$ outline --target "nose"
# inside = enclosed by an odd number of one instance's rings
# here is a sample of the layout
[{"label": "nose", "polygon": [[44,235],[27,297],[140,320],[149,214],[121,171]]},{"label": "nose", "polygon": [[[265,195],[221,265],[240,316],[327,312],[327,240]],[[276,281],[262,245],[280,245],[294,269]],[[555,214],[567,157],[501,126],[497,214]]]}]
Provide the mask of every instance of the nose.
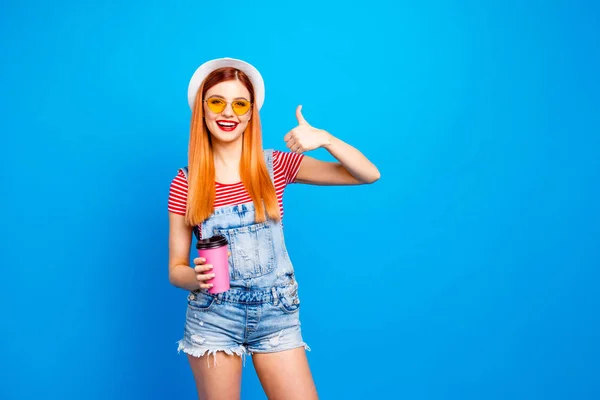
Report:
[{"label": "nose", "polygon": [[228,117],[233,117],[234,113],[232,108],[231,103],[227,103],[225,108],[222,113],[223,117],[230,118]]}]

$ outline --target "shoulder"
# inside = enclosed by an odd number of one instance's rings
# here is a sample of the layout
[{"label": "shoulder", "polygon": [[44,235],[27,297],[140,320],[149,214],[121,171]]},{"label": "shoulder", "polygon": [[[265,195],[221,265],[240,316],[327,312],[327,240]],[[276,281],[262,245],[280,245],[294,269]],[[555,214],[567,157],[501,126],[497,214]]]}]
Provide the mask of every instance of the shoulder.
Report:
[{"label": "shoulder", "polygon": [[188,167],[186,166],[178,169],[178,172],[177,177],[183,177],[187,182],[188,171]]},{"label": "shoulder", "polygon": [[183,168],[180,168],[177,173],[173,178],[171,182],[171,187],[176,189],[185,190],[187,191],[188,187],[187,176],[187,170]]},{"label": "shoulder", "polygon": [[293,152],[276,150],[272,150],[274,165],[280,165],[288,167],[291,165],[296,165],[301,161],[305,154],[298,154]]},{"label": "shoulder", "polygon": [[302,161],[304,157],[304,154],[298,154],[293,152],[285,151],[273,150],[273,167],[276,175],[281,175],[285,176],[285,180],[286,184],[294,183]]},{"label": "shoulder", "polygon": [[185,173],[184,173],[183,169],[179,169],[176,175],[171,181],[169,190],[168,203],[168,210],[173,213],[186,216],[187,195],[188,191],[188,185]]}]

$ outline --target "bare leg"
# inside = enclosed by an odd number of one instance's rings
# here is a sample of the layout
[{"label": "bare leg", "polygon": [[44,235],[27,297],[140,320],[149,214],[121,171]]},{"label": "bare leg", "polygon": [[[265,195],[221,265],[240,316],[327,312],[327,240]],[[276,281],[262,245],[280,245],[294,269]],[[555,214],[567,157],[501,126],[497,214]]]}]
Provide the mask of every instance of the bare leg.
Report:
[{"label": "bare leg", "polygon": [[319,399],[308,363],[304,347],[295,348],[295,349],[272,353],[253,353],[253,362],[262,386],[269,400],[308,400]]},{"label": "bare leg", "polygon": [[[242,368],[242,360],[240,356],[236,355],[229,355],[220,351],[215,354],[207,355],[200,357],[194,357],[188,354],[188,358],[196,384],[199,400],[240,400]],[[213,361],[216,355],[217,365]]]}]

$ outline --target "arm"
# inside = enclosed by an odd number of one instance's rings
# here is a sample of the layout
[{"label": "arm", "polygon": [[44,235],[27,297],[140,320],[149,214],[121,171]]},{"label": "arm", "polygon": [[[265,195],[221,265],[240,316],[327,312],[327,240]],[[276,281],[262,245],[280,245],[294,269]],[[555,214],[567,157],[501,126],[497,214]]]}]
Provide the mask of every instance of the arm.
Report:
[{"label": "arm", "polygon": [[298,127],[289,132],[284,139],[289,149],[296,153],[300,153],[322,147],[328,150],[332,156],[339,162],[324,162],[308,156],[304,156],[299,168],[296,178],[296,182],[301,183],[321,185],[353,185],[373,183],[380,178],[380,173],[374,164],[367,159],[360,151],[350,145],[335,137],[325,130],[317,129],[309,125],[301,114],[301,105],[296,112],[299,123]]},{"label": "arm", "polygon": [[185,221],[185,216],[169,212],[169,279],[170,283],[176,287],[190,291],[200,288],[195,270],[189,266],[189,258],[192,232],[193,228],[188,225]]},{"label": "arm", "polygon": [[380,178],[380,174],[378,170],[360,151],[346,143],[324,131],[330,138],[330,144],[322,146],[328,150],[339,162],[327,162],[318,160],[308,156],[304,156],[299,168],[296,178],[296,182],[300,183],[320,185],[352,185],[369,184],[376,181]]}]

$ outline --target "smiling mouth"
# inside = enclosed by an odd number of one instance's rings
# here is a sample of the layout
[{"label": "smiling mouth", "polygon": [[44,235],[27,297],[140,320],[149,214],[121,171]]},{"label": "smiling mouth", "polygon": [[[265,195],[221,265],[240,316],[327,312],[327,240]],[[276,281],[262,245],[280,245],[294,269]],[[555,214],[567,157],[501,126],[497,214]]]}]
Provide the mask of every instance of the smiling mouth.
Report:
[{"label": "smiling mouth", "polygon": [[238,125],[238,123],[233,122],[217,121],[217,124],[221,130],[228,132],[233,131]]}]

